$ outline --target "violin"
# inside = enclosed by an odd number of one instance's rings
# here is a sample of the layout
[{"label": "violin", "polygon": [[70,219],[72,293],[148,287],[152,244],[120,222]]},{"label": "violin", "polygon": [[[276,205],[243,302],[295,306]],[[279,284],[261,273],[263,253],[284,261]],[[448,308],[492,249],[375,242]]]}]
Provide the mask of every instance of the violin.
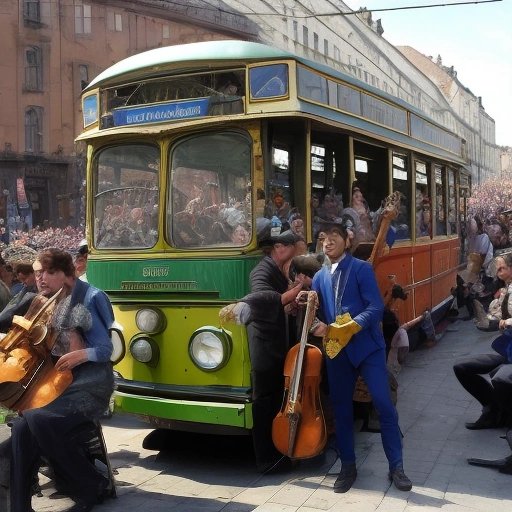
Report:
[{"label": "violin", "polygon": [[57,371],[54,367],[51,355],[51,351],[59,333],[51,327],[51,320],[57,304],[64,293],[62,288],[50,298],[40,295],[35,296],[29,309],[24,317],[14,315],[11,329],[0,342],[0,404],[7,408],[18,412],[46,405],[59,396],[69,385],[72,381],[72,371]]},{"label": "violin", "polygon": [[307,295],[307,305],[300,342],[291,348],[286,356],[284,368],[285,386],[283,404],[272,425],[272,439],[277,450],[292,459],[305,459],[314,457],[324,450],[327,439],[325,422],[321,405],[319,389],[323,356],[321,350],[317,347],[307,343],[308,333],[315,315],[317,296],[316,292],[309,291]]}]

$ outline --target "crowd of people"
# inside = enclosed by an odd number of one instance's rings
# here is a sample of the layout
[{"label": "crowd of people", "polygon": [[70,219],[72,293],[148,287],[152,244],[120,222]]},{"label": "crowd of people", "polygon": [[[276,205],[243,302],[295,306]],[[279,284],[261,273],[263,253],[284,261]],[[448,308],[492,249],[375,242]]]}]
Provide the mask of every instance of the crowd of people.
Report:
[{"label": "crowd of people", "polygon": [[[345,494],[358,478],[354,445],[354,394],[361,377],[378,414],[379,428],[389,470],[388,477],[398,490],[408,491],[413,487],[403,468],[402,436],[392,393],[394,380],[408,351],[408,329],[420,324],[427,340],[437,341],[429,311],[402,325],[396,314],[396,302],[408,298],[402,287],[394,283],[382,299],[371,264],[352,255],[359,242],[376,240],[376,225],[359,186],[354,186],[350,205],[346,208],[337,194],[312,195],[314,233],[319,242],[313,249],[305,246],[304,221],[299,211],[288,204],[281,190],[275,190],[270,200],[261,205],[261,216],[256,223],[258,242],[265,255],[250,274],[250,294],[220,311],[221,323],[233,321],[247,326],[251,364],[253,435],[257,469],[263,473],[288,469],[294,462],[277,450],[272,440],[272,423],[282,404],[284,384],[283,367],[288,350],[297,340],[303,317],[304,293],[315,293],[316,316],[309,330],[309,341],[323,350],[325,382],[323,399],[328,399],[341,469],[332,490]],[[58,486],[76,502],[69,511],[90,511],[104,496],[109,483],[85,455],[73,433],[82,423],[96,420],[107,410],[114,383],[110,361],[112,349],[109,330],[114,320],[112,308],[106,295],[86,282],[87,245],[76,240],[77,232],[58,232],[60,248],[31,249],[27,236],[50,237],[50,233],[20,236],[22,241],[3,248],[4,258],[0,259],[0,336],[8,336],[16,316],[28,315],[36,296],[50,297],[63,289],[50,327],[57,336],[49,351],[56,371],[73,373],[73,383],[51,403],[22,412],[12,421],[10,438],[0,446],[0,486],[9,489],[11,512],[31,511],[32,482],[43,459],[51,466]],[[465,305],[480,329],[498,332],[490,352],[455,362],[454,371],[462,386],[482,404],[482,415],[465,426],[470,430],[512,425],[512,254],[493,255],[495,247],[483,221],[476,215],[471,219],[467,231],[470,256],[467,269],[458,276],[458,285],[454,291],[458,305]],[[216,208],[205,206],[205,190],[183,210],[193,216],[210,214],[227,223],[232,215],[231,235],[240,246],[249,242],[250,234],[239,229],[246,221],[239,206]],[[74,241],[73,255],[61,246]],[[429,198],[420,201],[423,210]],[[0,359],[9,357],[8,349]]]}]

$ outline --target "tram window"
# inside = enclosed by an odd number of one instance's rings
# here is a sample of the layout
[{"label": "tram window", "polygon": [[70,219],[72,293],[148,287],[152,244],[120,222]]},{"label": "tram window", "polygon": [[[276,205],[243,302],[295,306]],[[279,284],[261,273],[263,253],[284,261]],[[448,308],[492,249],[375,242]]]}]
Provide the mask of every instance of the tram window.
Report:
[{"label": "tram window", "polygon": [[250,243],[252,236],[252,211],[250,187],[251,155],[250,141],[240,133],[211,133],[188,138],[179,142],[172,148],[170,162],[170,173],[168,197],[168,221],[167,236],[177,248],[223,247],[243,247]]},{"label": "tram window", "polygon": [[392,221],[392,225],[395,230],[395,236],[397,240],[408,239],[411,237],[410,231],[411,205],[409,196],[410,192],[408,161],[406,156],[397,154],[393,154],[393,175],[392,177],[393,191],[398,191],[401,197],[400,208],[397,218]]},{"label": "tram window", "polygon": [[124,248],[137,249],[154,247],[158,238],[159,182],[158,175],[160,163],[159,149],[153,146],[137,144],[127,144],[103,149],[94,159],[93,168],[95,188],[94,205],[94,243],[97,248]]},{"label": "tram window", "polygon": [[439,166],[435,166],[435,183],[436,205],[436,214],[435,218],[436,222],[436,235],[447,235],[446,218],[446,175],[443,168]]},{"label": "tram window", "polygon": [[286,148],[272,147],[272,163],[270,172],[267,176],[266,199],[263,216],[269,219],[276,216],[280,219],[282,223],[286,223],[291,210],[290,205],[290,153]]},{"label": "tram window", "polygon": [[431,200],[429,194],[430,189],[426,163],[418,161],[415,161],[415,168],[416,190],[416,237],[430,236],[431,232]]},{"label": "tram window", "polygon": [[455,175],[453,169],[448,169],[448,234],[457,234],[457,226],[456,203],[456,192]]}]

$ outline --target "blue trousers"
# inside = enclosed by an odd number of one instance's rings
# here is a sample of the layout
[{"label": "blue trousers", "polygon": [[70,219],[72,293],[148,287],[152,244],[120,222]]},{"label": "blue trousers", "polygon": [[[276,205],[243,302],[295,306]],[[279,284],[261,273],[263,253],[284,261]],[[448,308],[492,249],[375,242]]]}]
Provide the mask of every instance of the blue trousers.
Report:
[{"label": "blue trousers", "polygon": [[368,388],[379,417],[383,447],[388,461],[390,471],[402,465],[402,435],[398,423],[398,415],[391,399],[389,382],[385,359],[385,349],[380,349],[368,356],[358,368],[354,367],[343,349],[334,359],[326,358],[326,365],[329,383],[329,392],[335,415],[337,444],[342,464],[354,464],[356,459],[354,450],[353,413],[353,396],[356,380],[360,373]]}]

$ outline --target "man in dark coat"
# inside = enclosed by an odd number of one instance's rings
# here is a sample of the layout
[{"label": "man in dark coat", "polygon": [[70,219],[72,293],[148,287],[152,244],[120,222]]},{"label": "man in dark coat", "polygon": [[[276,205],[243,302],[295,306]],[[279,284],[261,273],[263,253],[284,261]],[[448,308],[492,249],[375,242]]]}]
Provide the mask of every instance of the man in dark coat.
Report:
[{"label": "man in dark coat", "polygon": [[290,336],[295,334],[295,329],[290,329],[284,307],[294,302],[303,285],[302,280],[298,279],[291,286],[285,270],[295,254],[296,236],[290,231],[286,231],[271,240],[272,247],[270,253],[262,259],[250,274],[251,293],[241,300],[250,306],[250,318],[246,320],[247,326],[252,370],[251,374],[253,401],[253,440],[258,470],[264,472],[277,468],[278,462],[281,467],[283,459],[272,443],[272,421],[280,409],[284,388],[284,379],[283,374],[285,358],[291,342]]}]

